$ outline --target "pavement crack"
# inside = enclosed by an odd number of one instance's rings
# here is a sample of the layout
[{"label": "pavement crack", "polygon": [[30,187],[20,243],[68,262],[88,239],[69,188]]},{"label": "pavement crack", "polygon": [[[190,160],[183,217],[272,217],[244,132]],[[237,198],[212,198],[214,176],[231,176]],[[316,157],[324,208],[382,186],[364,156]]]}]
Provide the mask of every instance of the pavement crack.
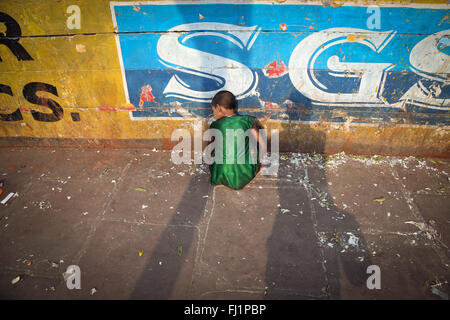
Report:
[{"label": "pavement crack", "polygon": [[[204,252],[206,240],[210,222],[212,218],[214,212],[215,204],[215,192],[216,188],[210,186],[210,191],[212,187],[212,196],[208,198],[207,205],[206,203],[204,211],[202,221],[198,226],[199,231],[198,234],[198,239],[195,253],[194,264],[192,272],[191,281],[191,291],[195,289],[192,286],[198,268],[202,262],[203,252]],[[202,233],[203,226],[205,224],[204,231]],[[211,195],[211,191],[207,193]],[[206,224],[204,221],[206,218]]]},{"label": "pavement crack", "polygon": [[[318,241],[320,242],[320,238],[318,230],[318,225],[316,211],[314,207],[313,201],[311,200],[312,196],[312,190],[311,186],[306,186],[308,185],[304,184],[307,194],[309,200],[309,204],[311,212],[311,218],[314,230],[314,233]],[[330,299],[329,282],[329,280],[327,274],[327,270],[325,262],[325,256],[324,252],[323,247],[319,246],[319,249],[321,257],[321,264],[323,271],[325,279],[326,287],[325,285],[326,289],[324,292],[326,295],[327,299]],[[309,181],[309,178],[307,166],[304,166],[305,177],[305,181]]]},{"label": "pavement crack", "polygon": [[[411,193],[401,181],[399,176],[396,170],[394,170],[392,163],[389,167],[393,177],[399,186],[399,188],[412,214],[418,222],[413,222],[425,226],[429,226],[415,203]],[[450,266],[450,262],[448,257],[445,250],[442,245],[443,243],[437,239],[433,238],[432,245],[431,246],[440,259],[442,264],[448,269]],[[429,239],[426,232],[422,233],[425,238]]]},{"label": "pavement crack", "polygon": [[98,228],[102,222],[105,215],[116,193],[119,188],[120,180],[121,182],[128,171],[133,161],[133,158],[131,158],[122,170],[118,178],[117,179],[117,183],[115,183],[112,190],[108,195],[107,199],[105,201],[104,205],[102,206],[101,213],[95,218],[95,222],[92,226],[81,248],[76,255],[74,259],[74,264],[78,265],[85,253],[86,253],[89,246],[92,238],[95,234]]}]

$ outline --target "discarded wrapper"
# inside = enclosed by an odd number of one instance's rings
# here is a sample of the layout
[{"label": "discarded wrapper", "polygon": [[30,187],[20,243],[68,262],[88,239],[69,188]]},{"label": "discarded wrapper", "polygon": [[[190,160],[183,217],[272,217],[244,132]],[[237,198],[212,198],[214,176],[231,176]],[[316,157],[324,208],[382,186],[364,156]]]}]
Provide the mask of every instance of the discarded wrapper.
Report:
[{"label": "discarded wrapper", "polygon": [[14,284],[18,283],[21,279],[21,278],[22,277],[18,276],[16,277],[13,279],[12,279],[11,283]]},{"label": "discarded wrapper", "polygon": [[348,240],[348,244],[354,246],[358,246],[359,238],[357,237],[352,233],[351,232],[347,232],[347,236],[348,235],[350,236]]},{"label": "discarded wrapper", "polygon": [[11,192],[13,193],[9,193],[7,197],[4,198],[1,202],[1,204],[6,204],[7,201],[9,201],[9,199],[13,197],[15,193]]}]

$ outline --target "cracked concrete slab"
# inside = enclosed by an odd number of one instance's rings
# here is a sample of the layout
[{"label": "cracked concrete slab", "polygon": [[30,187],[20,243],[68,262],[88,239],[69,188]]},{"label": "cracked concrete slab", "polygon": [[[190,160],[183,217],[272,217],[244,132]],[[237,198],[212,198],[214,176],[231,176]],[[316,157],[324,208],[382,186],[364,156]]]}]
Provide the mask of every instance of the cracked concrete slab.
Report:
[{"label": "cracked concrete slab", "polygon": [[[430,237],[430,232],[438,231],[448,247],[448,161],[420,160],[390,157],[359,157],[340,154],[329,157],[313,154],[281,153],[278,175],[272,176],[260,175],[243,190],[235,191],[220,186],[210,187],[207,165],[173,165],[169,152],[143,150],[18,148],[3,148],[0,154],[0,174],[7,184],[1,199],[11,191],[20,194],[0,207],[0,291],[4,299],[356,299],[441,299],[431,292],[431,286],[439,286],[440,290],[448,293],[449,268],[448,249]],[[72,264],[80,265],[82,290],[69,290],[61,274]],[[366,284],[369,265],[378,265],[381,271],[381,290],[369,290]],[[23,279],[12,285],[11,280],[20,275]],[[419,230],[420,222],[428,229]],[[382,196],[384,201],[373,201]]]},{"label": "cracked concrete slab", "polygon": [[[332,170],[326,170],[312,166],[307,168],[311,179],[315,181],[321,192],[327,193],[327,199],[331,213],[340,218],[344,216],[351,217],[359,226],[363,230],[382,228],[385,231],[413,232],[414,228],[403,222],[414,219],[403,196],[398,183],[393,179],[389,165],[381,164],[368,166],[349,158],[347,162]],[[327,217],[330,213],[325,212],[327,208],[320,206],[320,201],[316,201],[318,213],[318,219],[324,218],[323,225],[329,225]],[[314,194],[315,199],[320,197]]]},{"label": "cracked concrete slab", "polygon": [[442,241],[442,245],[447,247],[446,253],[450,260],[450,217],[448,213],[450,206],[450,197],[445,195],[414,195],[414,200],[418,207],[425,221],[429,224],[436,229],[440,236],[440,240]]},{"label": "cracked concrete slab", "polygon": [[[67,290],[63,282],[57,289],[65,299],[84,299],[88,298],[99,299],[111,298],[118,299],[129,299],[146,297],[146,299],[188,299],[194,261],[194,257],[198,236],[197,229],[192,227],[168,226],[145,224],[125,223],[113,221],[103,221],[97,230],[79,264],[83,276],[81,290]],[[92,287],[97,291],[91,296]]]},{"label": "cracked concrete slab", "polygon": [[157,224],[185,225],[196,226],[201,217],[210,193],[209,178],[206,166],[197,168],[186,165],[173,165],[168,158],[168,153],[153,153],[148,157],[145,152],[141,152],[140,157],[133,161],[111,202],[110,206],[105,215],[108,219],[136,222],[145,222]]}]

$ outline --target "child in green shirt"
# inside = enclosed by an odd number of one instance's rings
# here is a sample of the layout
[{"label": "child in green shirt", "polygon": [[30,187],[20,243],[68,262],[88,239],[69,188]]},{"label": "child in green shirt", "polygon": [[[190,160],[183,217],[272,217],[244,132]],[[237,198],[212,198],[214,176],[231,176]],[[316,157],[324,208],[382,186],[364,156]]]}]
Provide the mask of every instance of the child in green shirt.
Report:
[{"label": "child in green shirt", "polygon": [[[213,164],[210,165],[211,181],[211,185],[224,185],[235,190],[240,190],[252,180],[257,174],[260,168],[259,156],[256,143],[250,143],[251,139],[261,145],[262,143],[258,133],[258,129],[255,118],[250,116],[236,114],[237,104],[235,96],[230,91],[220,91],[214,97],[211,104],[214,117],[216,120],[211,124],[210,128],[219,130],[222,135],[222,146],[216,146],[216,149],[222,147],[223,161],[220,163],[216,157]],[[221,153],[215,152],[216,156]],[[234,146],[234,150],[230,149]]]}]

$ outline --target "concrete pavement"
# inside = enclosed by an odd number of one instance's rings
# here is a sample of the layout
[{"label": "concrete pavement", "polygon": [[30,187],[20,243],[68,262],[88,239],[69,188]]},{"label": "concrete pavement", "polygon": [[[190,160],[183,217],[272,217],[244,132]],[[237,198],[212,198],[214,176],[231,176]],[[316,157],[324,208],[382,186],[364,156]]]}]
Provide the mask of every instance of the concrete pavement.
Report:
[{"label": "concrete pavement", "polygon": [[[209,173],[207,165],[174,165],[170,160],[170,151],[124,149],[0,148],[0,178],[6,181],[1,201],[11,192],[18,194],[0,207],[0,297],[4,299],[441,299],[449,294],[450,238],[450,160],[385,157],[371,157],[290,153],[282,154],[278,176],[259,176],[241,191],[232,191],[224,187],[209,186]],[[69,265],[79,265],[81,272],[81,290],[68,290],[62,275]],[[381,274],[381,289],[369,290],[366,285],[369,265],[379,266]],[[11,283],[19,275],[19,283]]]}]

